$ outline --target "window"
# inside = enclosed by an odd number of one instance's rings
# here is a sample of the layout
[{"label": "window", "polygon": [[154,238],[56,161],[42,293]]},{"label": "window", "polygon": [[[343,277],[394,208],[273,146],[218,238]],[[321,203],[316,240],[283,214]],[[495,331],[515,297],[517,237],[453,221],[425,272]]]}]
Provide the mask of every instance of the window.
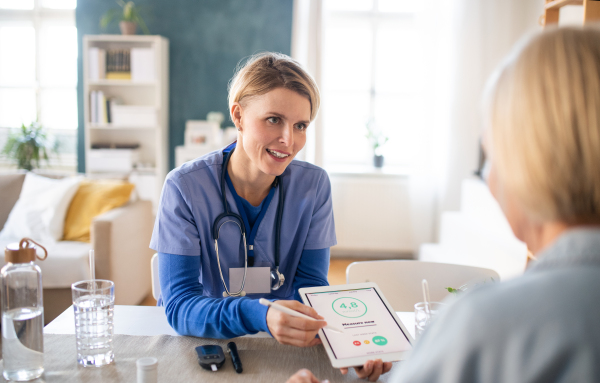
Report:
[{"label": "window", "polygon": [[421,35],[418,28],[419,2],[408,0],[324,0],[324,9],[322,92],[323,96],[324,162],[326,166],[372,164],[373,150],[366,137],[366,124],[372,119],[378,129],[389,138],[382,151],[387,166],[410,167],[415,155],[417,135],[421,128],[425,102],[421,84],[424,74]]},{"label": "window", "polygon": [[59,158],[51,162],[51,165],[76,169],[77,118],[77,34],[75,24],[75,12],[76,0],[0,0],[0,144],[2,148],[10,130],[20,127],[22,123],[28,125],[37,119],[59,143]]}]

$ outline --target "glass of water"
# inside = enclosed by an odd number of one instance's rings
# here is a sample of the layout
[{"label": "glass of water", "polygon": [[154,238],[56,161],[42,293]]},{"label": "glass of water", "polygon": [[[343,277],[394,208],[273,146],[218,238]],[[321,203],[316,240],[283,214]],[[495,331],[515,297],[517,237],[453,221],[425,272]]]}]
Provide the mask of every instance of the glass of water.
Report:
[{"label": "glass of water", "polygon": [[436,302],[419,302],[414,305],[415,311],[415,338],[418,340],[426,328],[437,314],[445,305],[444,303]]},{"label": "glass of water", "polygon": [[72,284],[72,293],[75,323],[75,329],[77,349],[77,362],[84,367],[100,367],[114,362],[113,344],[114,328],[113,322],[114,300],[114,282],[96,279],[96,280],[81,281]]}]

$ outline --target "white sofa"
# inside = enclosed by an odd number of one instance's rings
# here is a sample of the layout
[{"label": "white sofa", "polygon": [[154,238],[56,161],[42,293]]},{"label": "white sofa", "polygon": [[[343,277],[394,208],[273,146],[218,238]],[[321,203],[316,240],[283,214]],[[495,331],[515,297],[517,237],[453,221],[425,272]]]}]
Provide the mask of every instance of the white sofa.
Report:
[{"label": "white sofa", "polygon": [[[91,243],[66,241],[61,241],[47,246],[48,259],[36,262],[42,270],[44,294],[44,319],[46,324],[71,305],[71,294],[70,287],[73,282],[90,278],[88,255],[90,249],[95,249],[95,266],[96,278],[115,281],[115,304],[132,305],[139,304],[151,292],[150,269],[150,260],[154,252],[148,248],[154,221],[151,201],[134,201],[94,218],[91,228]],[[0,230],[4,227],[10,211],[18,199],[26,173],[0,173]],[[4,249],[7,243],[1,243],[0,268],[4,265]]]}]

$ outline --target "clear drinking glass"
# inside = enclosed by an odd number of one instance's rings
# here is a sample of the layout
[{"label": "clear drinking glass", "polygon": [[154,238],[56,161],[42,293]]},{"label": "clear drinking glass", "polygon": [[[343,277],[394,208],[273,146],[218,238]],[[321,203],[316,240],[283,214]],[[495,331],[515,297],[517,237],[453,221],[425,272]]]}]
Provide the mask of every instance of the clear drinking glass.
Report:
[{"label": "clear drinking glass", "polygon": [[415,311],[415,339],[419,339],[421,335],[437,314],[445,305],[444,303],[436,302],[419,302],[414,305]]},{"label": "clear drinking glass", "polygon": [[80,281],[72,284],[72,293],[74,312],[78,363],[85,367],[93,366],[98,367],[114,362],[113,344],[114,328],[113,322],[114,300],[114,282],[106,280],[97,280]]}]

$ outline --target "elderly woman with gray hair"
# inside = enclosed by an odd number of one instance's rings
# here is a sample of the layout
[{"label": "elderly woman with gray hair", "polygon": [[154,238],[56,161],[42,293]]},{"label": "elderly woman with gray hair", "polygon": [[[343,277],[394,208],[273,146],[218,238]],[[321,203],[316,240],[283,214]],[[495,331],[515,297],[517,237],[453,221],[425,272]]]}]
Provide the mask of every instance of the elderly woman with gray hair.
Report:
[{"label": "elderly woman with gray hair", "polygon": [[[567,28],[552,30],[532,37],[518,47],[493,77],[487,92],[485,116],[487,120],[486,145],[491,162],[488,182],[490,190],[501,206],[515,235],[527,244],[536,259],[521,277],[506,282],[485,286],[462,297],[441,314],[416,345],[411,358],[396,370],[390,380],[400,382],[600,382],[600,30],[596,28]],[[290,382],[318,381],[304,371],[304,375],[291,377]]]}]

